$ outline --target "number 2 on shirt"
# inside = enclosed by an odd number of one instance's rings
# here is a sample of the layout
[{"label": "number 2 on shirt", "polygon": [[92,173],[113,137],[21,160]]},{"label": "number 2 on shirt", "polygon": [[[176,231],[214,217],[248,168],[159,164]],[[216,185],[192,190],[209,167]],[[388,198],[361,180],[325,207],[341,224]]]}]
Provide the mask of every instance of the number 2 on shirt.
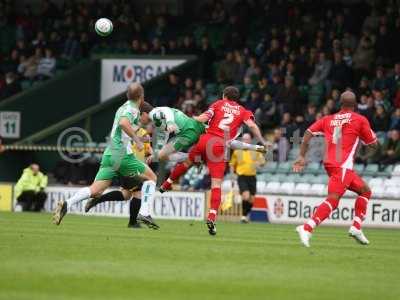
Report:
[{"label": "number 2 on shirt", "polygon": [[220,122],[218,126],[221,130],[226,131],[230,130],[229,129],[229,125],[233,122],[234,117],[233,114],[229,113],[225,113],[224,116],[224,117]]}]

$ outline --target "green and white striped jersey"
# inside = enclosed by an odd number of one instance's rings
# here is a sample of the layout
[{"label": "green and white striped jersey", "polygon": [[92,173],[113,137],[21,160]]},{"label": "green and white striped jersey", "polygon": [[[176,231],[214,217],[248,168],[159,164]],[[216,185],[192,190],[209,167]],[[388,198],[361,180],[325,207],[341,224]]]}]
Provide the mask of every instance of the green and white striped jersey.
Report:
[{"label": "green and white striped jersey", "polygon": [[134,102],[128,100],[118,109],[115,115],[113,126],[111,131],[109,144],[105,150],[104,155],[116,155],[114,154],[123,155],[131,153],[131,139],[122,129],[119,124],[121,118],[126,117],[134,129],[137,130],[139,126],[139,122],[140,112],[138,108]]}]

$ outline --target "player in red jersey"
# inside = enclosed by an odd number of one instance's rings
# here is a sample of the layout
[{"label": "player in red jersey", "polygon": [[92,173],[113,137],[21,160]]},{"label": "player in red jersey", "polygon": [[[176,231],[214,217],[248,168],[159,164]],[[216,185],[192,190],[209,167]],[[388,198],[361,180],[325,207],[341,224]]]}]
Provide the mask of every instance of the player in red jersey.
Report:
[{"label": "player in red jersey", "polygon": [[371,196],[371,191],[368,186],[353,169],[354,155],[360,141],[366,145],[373,147],[377,147],[377,139],[369,124],[368,120],[363,116],[354,112],[357,103],[355,94],[349,91],[345,91],[341,96],[341,109],[338,113],[326,116],[312,124],[305,133],[300,149],[300,153],[298,159],[294,162],[293,169],[296,173],[302,171],[306,163],[305,158],[309,142],[314,135],[325,135],[326,151],[324,163],[326,171],[329,176],[328,189],[328,197],[323,203],[319,205],[312,217],[303,225],[297,227],[296,229],[299,234],[301,242],[307,247],[310,246],[309,242],[314,228],[326,219],[337,208],[340,199],[347,189],[352,191],[358,194],[355,204],[355,215],[353,219],[353,223],[348,234],[361,244],[369,244],[368,240],[363,233],[361,229],[361,224],[365,216],[368,202]]},{"label": "player in red jersey", "polygon": [[221,186],[224,175],[227,158],[225,154],[227,147],[237,136],[240,128],[242,124],[246,124],[258,140],[266,148],[267,144],[254,120],[253,114],[237,103],[240,95],[238,89],[233,86],[227,86],[223,92],[223,99],[219,100],[212,104],[206,112],[195,118],[198,121],[204,123],[208,122],[209,126],[205,134],[201,135],[197,144],[192,147],[190,151],[188,160],[175,166],[167,180],[161,186],[160,191],[163,192],[171,189],[171,184],[187,171],[189,167],[195,163],[206,162],[211,176],[211,202],[210,209],[207,220],[207,226],[211,235],[216,235],[216,228],[215,224],[217,212],[221,201]]}]

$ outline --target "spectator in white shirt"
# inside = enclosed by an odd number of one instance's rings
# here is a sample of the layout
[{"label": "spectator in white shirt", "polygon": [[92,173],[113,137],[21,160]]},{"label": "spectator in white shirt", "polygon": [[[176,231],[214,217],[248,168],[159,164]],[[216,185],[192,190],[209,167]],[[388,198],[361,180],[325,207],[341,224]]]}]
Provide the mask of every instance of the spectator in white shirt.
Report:
[{"label": "spectator in white shirt", "polygon": [[37,74],[38,79],[42,80],[44,79],[48,79],[54,76],[54,73],[56,65],[56,60],[54,57],[51,49],[47,48],[45,51],[45,57],[41,58],[38,65]]}]

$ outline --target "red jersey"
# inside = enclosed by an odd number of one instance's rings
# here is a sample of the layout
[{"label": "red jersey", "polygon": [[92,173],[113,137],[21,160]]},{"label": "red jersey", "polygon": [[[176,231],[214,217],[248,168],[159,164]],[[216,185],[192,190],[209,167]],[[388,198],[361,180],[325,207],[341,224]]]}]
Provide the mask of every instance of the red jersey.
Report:
[{"label": "red jersey", "polygon": [[325,135],[325,154],[324,165],[327,167],[338,167],[346,169],[353,169],[354,155],[360,140],[366,145],[375,143],[377,139],[375,134],[372,130],[368,121],[364,116],[349,110],[342,110],[335,114],[326,116],[317,121],[308,128],[308,131],[314,135]]},{"label": "red jersey", "polygon": [[217,101],[213,103],[205,113],[210,117],[208,130],[207,128],[206,132],[215,135],[221,137],[227,136],[229,140],[235,139],[239,133],[239,130],[244,122],[250,119],[254,119],[253,113],[245,109],[245,108],[234,101],[223,99]]}]

